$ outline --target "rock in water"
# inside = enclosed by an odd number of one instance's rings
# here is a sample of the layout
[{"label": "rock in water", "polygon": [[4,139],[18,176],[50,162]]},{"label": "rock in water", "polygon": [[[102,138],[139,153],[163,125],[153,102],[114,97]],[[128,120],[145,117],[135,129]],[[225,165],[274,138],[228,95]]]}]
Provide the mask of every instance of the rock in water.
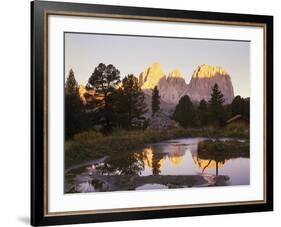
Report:
[{"label": "rock in water", "polygon": [[157,111],[149,120],[149,124],[148,128],[153,129],[168,129],[175,128],[179,127],[178,123],[171,119],[167,115],[160,111]]},{"label": "rock in water", "polygon": [[76,191],[79,192],[83,193],[88,192],[95,192],[95,188],[94,187],[91,183],[87,182],[83,182],[76,186]]}]

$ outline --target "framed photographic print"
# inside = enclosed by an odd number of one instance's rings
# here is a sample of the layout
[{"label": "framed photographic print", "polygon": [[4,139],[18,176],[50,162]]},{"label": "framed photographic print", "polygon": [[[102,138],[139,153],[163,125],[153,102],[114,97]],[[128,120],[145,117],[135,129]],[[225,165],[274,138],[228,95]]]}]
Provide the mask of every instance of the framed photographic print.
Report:
[{"label": "framed photographic print", "polygon": [[35,1],[31,3],[31,56],[31,104],[31,130],[31,219],[32,225],[47,225],[113,221],[261,211],[273,211],[273,16],[268,16],[131,7]]}]

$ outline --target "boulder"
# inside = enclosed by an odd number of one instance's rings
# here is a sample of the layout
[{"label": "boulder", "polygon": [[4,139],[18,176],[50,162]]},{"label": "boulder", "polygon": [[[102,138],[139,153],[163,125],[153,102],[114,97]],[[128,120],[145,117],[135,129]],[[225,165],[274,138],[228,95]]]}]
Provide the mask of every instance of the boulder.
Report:
[{"label": "boulder", "polygon": [[151,129],[168,129],[175,128],[179,127],[179,124],[177,122],[173,120],[168,116],[167,115],[160,111],[159,111],[153,115],[149,120],[149,124],[148,128]]}]

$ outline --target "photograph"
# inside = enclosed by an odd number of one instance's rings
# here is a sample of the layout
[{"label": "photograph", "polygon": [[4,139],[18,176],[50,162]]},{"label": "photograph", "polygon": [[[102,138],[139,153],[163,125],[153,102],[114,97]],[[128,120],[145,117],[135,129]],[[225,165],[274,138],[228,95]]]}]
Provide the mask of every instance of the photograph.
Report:
[{"label": "photograph", "polygon": [[250,185],[250,102],[251,96],[250,75],[250,40],[207,39],[192,37],[176,37],[73,32],[65,31],[63,35],[64,49],[64,100],[64,194],[122,191],[153,190],[169,190],[183,188],[221,187]]},{"label": "photograph", "polygon": [[268,211],[273,211],[273,16],[223,12],[194,11],[183,9],[141,7],[60,2],[34,1],[31,5],[31,126],[31,222],[32,226],[45,225],[93,223],[114,221],[137,220]]}]

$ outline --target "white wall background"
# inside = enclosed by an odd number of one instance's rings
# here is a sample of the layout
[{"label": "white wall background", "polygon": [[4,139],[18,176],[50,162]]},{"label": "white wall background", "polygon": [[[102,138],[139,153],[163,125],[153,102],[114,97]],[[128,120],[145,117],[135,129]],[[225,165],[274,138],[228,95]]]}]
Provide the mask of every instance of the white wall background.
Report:
[{"label": "white wall background", "polygon": [[[0,179],[1,183],[0,190],[0,226],[29,226],[30,195],[30,128],[30,5],[29,0],[7,0],[0,3],[0,125]],[[152,226],[192,226],[196,227],[203,226],[252,226],[277,226],[281,217],[281,192],[280,174],[281,168],[279,162],[281,156],[279,151],[281,147],[281,140],[279,139],[281,122],[281,107],[278,101],[281,91],[278,87],[281,86],[280,49],[281,29],[281,21],[280,0],[257,0],[253,1],[237,0],[228,1],[224,0],[195,0],[191,1],[175,0],[92,0],[72,0],[72,2],[81,2],[152,7],[225,12],[274,15],[275,29],[274,34],[275,44],[274,50],[275,64],[274,73],[275,117],[275,157],[275,211],[273,212],[195,217],[151,220],[93,224],[84,225],[106,227],[112,226],[127,227],[134,225],[135,227]]]}]

